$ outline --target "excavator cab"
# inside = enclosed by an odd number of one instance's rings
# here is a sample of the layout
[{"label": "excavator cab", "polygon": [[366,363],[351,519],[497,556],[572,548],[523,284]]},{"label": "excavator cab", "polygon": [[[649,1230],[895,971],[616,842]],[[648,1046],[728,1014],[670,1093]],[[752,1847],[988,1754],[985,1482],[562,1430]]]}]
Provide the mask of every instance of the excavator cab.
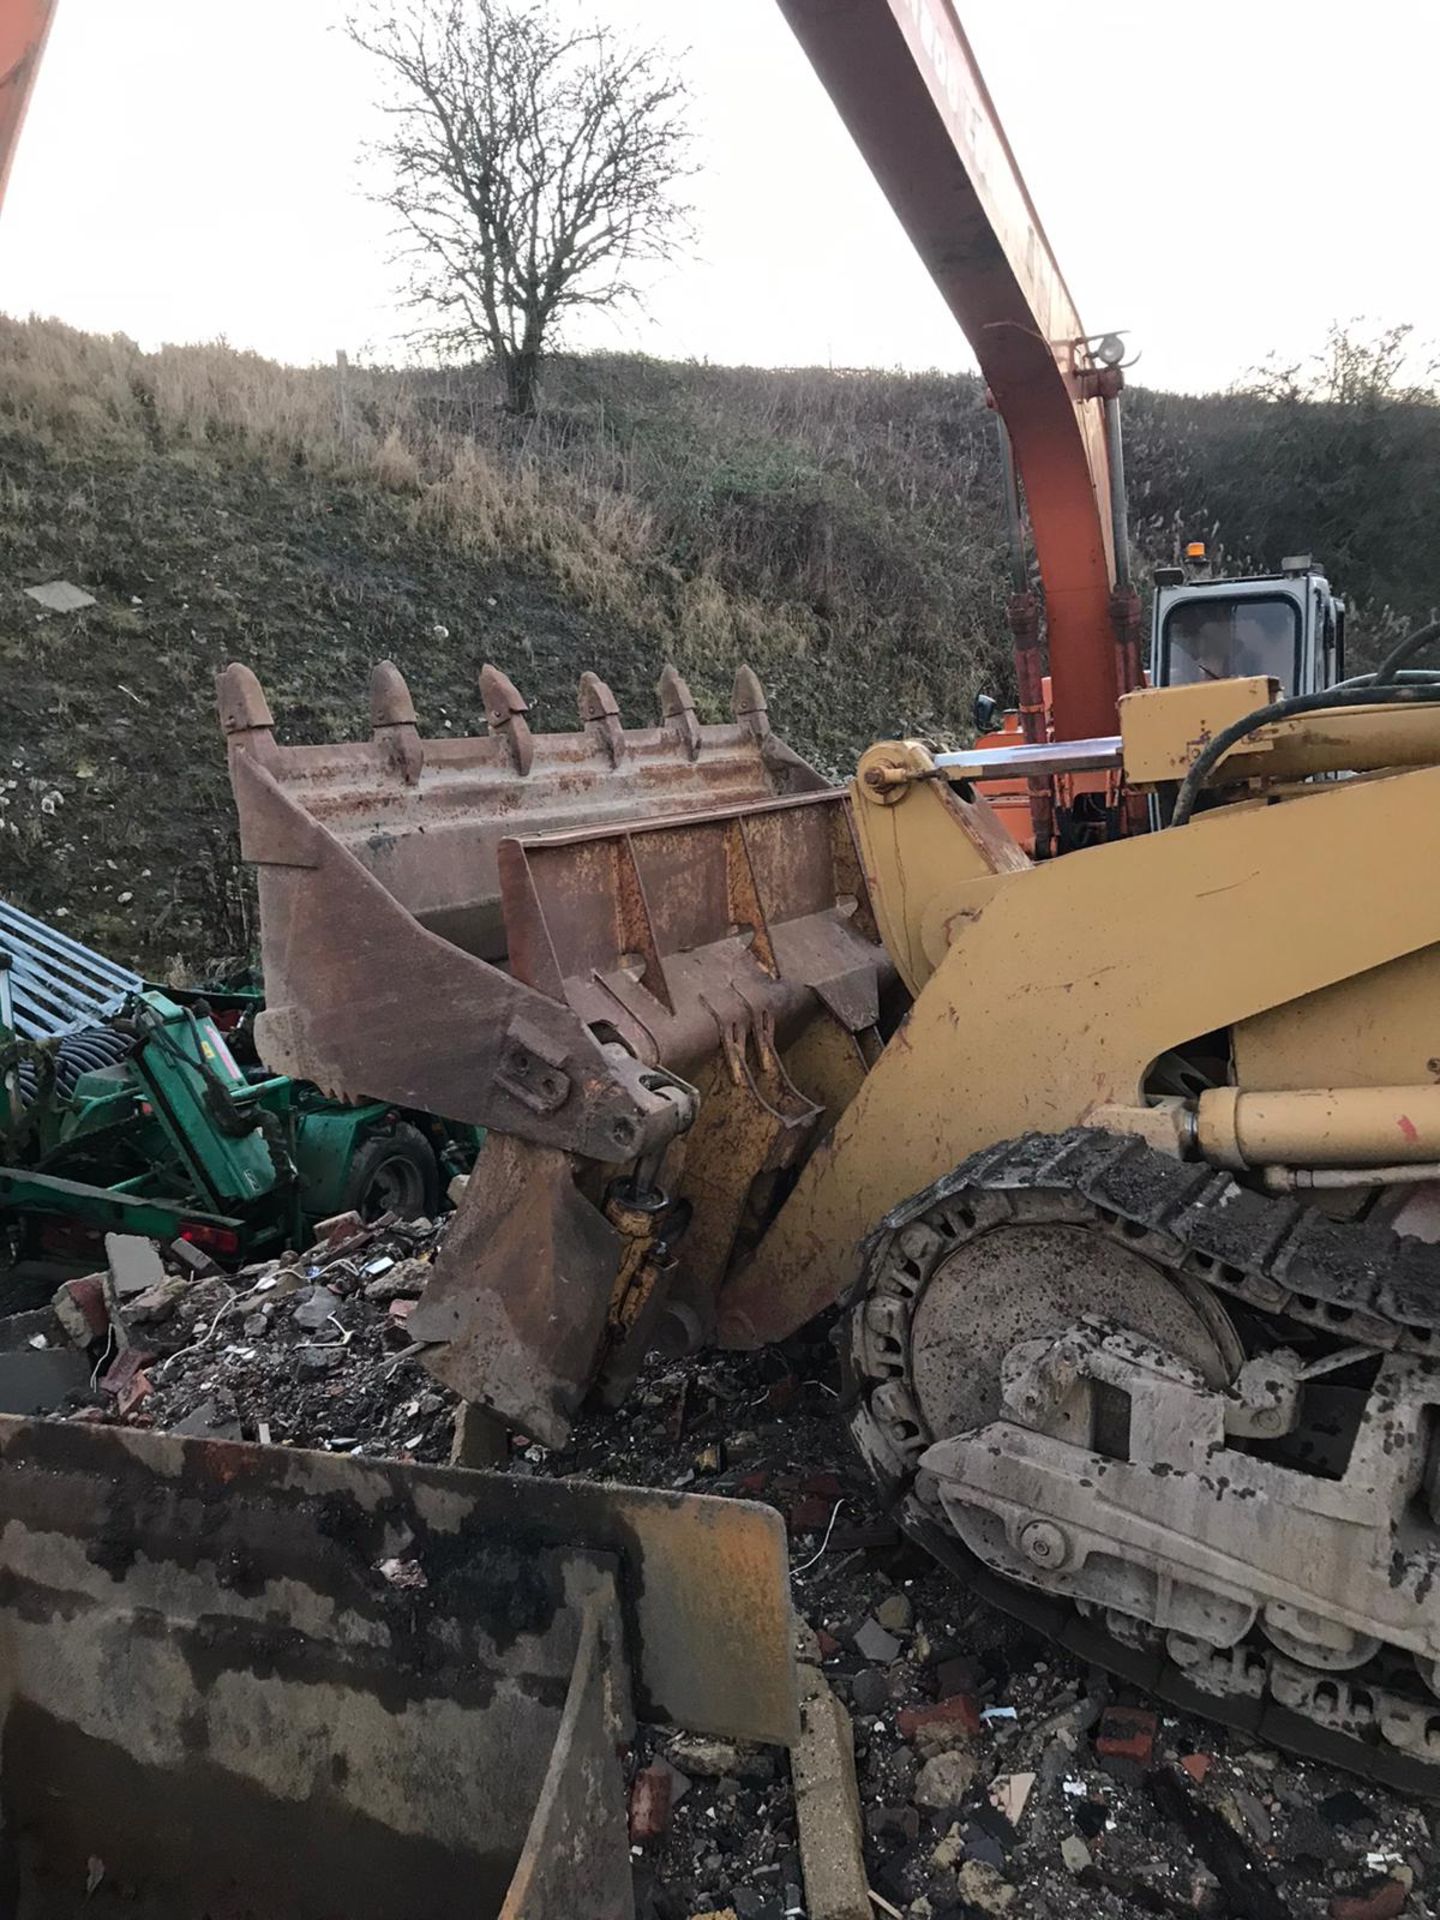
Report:
[{"label": "excavator cab", "polygon": [[1344,606],[1309,555],[1286,558],[1278,574],[1209,579],[1202,548],[1194,571],[1178,566],[1156,568],[1149,683],[1155,686],[1195,685],[1210,680],[1260,676],[1275,680],[1285,695],[1311,694],[1337,684],[1344,672]]}]

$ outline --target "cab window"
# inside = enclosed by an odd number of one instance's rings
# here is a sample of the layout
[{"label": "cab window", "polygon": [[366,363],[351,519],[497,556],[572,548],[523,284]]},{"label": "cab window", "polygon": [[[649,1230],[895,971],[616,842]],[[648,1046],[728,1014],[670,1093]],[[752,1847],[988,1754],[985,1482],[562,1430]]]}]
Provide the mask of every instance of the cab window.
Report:
[{"label": "cab window", "polygon": [[1295,690],[1299,671],[1300,619],[1296,604],[1285,596],[1227,599],[1209,597],[1183,602],[1169,611],[1164,621],[1161,684],[1190,685],[1206,680],[1261,675],[1275,678],[1287,693]]}]

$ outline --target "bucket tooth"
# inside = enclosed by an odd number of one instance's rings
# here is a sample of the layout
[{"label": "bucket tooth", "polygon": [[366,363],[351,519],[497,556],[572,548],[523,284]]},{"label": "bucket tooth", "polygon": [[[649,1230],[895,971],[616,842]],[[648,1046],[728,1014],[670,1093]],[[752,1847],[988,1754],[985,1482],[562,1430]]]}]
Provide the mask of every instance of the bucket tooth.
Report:
[{"label": "bucket tooth", "polygon": [[657,689],[661,703],[662,717],[667,729],[676,734],[683,744],[690,760],[698,758],[701,747],[701,735],[693,696],[686,682],[674,665],[667,663],[662,672]]},{"label": "bucket tooth", "polygon": [[762,683],[749,664],[742,664],[736,672],[732,698],[732,712],[736,722],[747,729],[758,740],[765,740],[771,733],[767,700]]},{"label": "bucket tooth", "polygon": [[371,671],[370,690],[372,738],[382,749],[390,766],[408,784],[413,785],[418,780],[424,764],[424,749],[417,730],[415,709],[406,681],[392,661],[382,661]]},{"label": "bucket tooth", "polygon": [[226,735],[269,732],[273,729],[274,721],[266,696],[257,676],[249,667],[239,663],[230,663],[217,676],[217,704],[222,727]]},{"label": "bucket tooth", "polygon": [[402,725],[415,726],[418,720],[406,680],[392,661],[382,661],[373,668],[370,681],[370,704],[372,728]]},{"label": "bucket tooth", "polygon": [[487,725],[491,735],[505,741],[515,768],[522,776],[529,773],[534,757],[534,743],[527,717],[529,709],[527,703],[507,675],[490,663],[481,668],[480,683]]},{"label": "bucket tooth", "polygon": [[588,671],[582,675],[579,686],[579,716],[585,730],[598,740],[608,756],[612,767],[617,767],[625,756],[626,744],[617,701],[609,686],[595,674]]}]

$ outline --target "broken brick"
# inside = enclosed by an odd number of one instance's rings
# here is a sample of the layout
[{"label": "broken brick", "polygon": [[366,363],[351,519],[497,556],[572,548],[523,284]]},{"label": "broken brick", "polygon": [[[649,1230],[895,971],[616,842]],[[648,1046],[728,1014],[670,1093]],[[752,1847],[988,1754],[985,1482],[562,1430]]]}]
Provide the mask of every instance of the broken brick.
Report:
[{"label": "broken brick", "polygon": [[321,1220],[316,1227],[316,1244],[333,1245],[354,1236],[363,1230],[364,1223],[357,1211],[351,1210]]},{"label": "broken brick", "polygon": [[911,1742],[922,1729],[953,1729],[978,1736],[982,1725],[978,1704],[974,1696],[969,1694],[958,1694],[927,1707],[903,1709],[897,1716],[897,1726],[902,1740]]},{"label": "broken brick", "polygon": [[68,1336],[77,1346],[87,1346],[95,1339],[105,1337],[109,1330],[109,1316],[106,1306],[103,1277],[97,1273],[65,1281],[53,1297],[52,1308]]},{"label": "broken brick", "polygon": [[128,1382],[118,1393],[116,1399],[116,1412],[123,1417],[127,1417],[136,1410],[153,1391],[153,1385],[147,1373],[137,1369]]},{"label": "broken brick", "polygon": [[632,1844],[640,1844],[663,1837],[669,1827],[672,1804],[673,1782],[671,1771],[663,1766],[653,1765],[639,1771],[632,1782],[629,1809],[629,1831]]},{"label": "broken brick", "polygon": [[831,1503],[841,1498],[843,1490],[839,1476],[833,1472],[823,1472],[806,1476],[801,1483],[801,1490],[806,1495],[824,1499]]},{"label": "broken brick", "polygon": [[1142,1770],[1150,1767],[1158,1728],[1157,1713],[1147,1709],[1111,1706],[1103,1715],[1094,1739],[1095,1752],[1102,1761],[1128,1762]]},{"label": "broken brick", "polygon": [[766,1395],[767,1404],[774,1412],[783,1412],[789,1409],[796,1398],[799,1390],[799,1381],[792,1373],[773,1383],[768,1389]]},{"label": "broken brick", "polygon": [[171,1317],[192,1283],[187,1277],[179,1275],[163,1275],[158,1283],[128,1299],[123,1309],[127,1327],[163,1321]]},{"label": "broken brick", "polygon": [[786,1515],[791,1533],[823,1532],[828,1525],[833,1511],[833,1502],[820,1496],[812,1495],[792,1502]]},{"label": "broken brick", "polygon": [[827,1660],[837,1657],[843,1651],[841,1642],[823,1628],[819,1628],[815,1630],[821,1658]]},{"label": "broken brick", "polygon": [[114,1395],[123,1402],[126,1396],[133,1391],[136,1380],[143,1376],[144,1369],[153,1362],[155,1354],[137,1347],[128,1347],[121,1352],[101,1378],[99,1384],[104,1391]]},{"label": "broken brick", "polygon": [[768,1473],[762,1469],[745,1474],[737,1484],[737,1492],[744,1494],[755,1495],[762,1493],[768,1484]]},{"label": "broken brick", "polygon": [[1197,1785],[1203,1785],[1213,1766],[1213,1756],[1207,1753],[1192,1753],[1181,1757],[1180,1762],[1181,1767]]},{"label": "broken brick", "polygon": [[1332,1898],[1329,1908],[1331,1920],[1395,1920],[1406,1904],[1409,1888],[1403,1880],[1385,1877],[1364,1894],[1337,1894]]}]

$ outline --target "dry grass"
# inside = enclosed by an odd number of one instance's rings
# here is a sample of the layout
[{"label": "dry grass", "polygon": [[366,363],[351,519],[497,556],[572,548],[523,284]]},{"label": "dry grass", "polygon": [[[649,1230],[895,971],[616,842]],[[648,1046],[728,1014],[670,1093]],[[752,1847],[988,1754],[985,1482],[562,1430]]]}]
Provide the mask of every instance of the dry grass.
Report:
[{"label": "dry grass", "polygon": [[[290,369],[220,344],[142,352],[125,337],[89,337],[55,322],[0,320],[0,427],[33,440],[48,458],[80,460],[135,452],[278,462],[371,485],[424,535],[481,561],[500,559],[549,577],[578,608],[626,625],[689,664],[807,662],[856,715],[854,676],[870,676],[888,703],[875,724],[954,732],[978,682],[1002,692],[1010,680],[994,427],[976,380],[963,377],[674,365],[633,356],[557,357],[548,368],[541,416],[523,427],[500,411],[498,384],[484,368],[429,372],[350,368],[343,411],[335,369]],[[1237,559],[1273,566],[1281,552],[1315,547],[1369,615],[1357,627],[1422,617],[1440,593],[1440,567],[1410,525],[1433,525],[1438,408],[1391,410],[1387,442],[1352,453],[1351,419],[1334,447],[1285,440],[1279,414],[1242,395],[1198,400],[1136,392],[1129,403],[1133,529],[1141,558],[1170,558],[1177,542],[1200,531]],[[1386,501],[1370,509],[1374,466],[1402,426],[1414,442],[1401,495],[1413,508],[1403,525]],[[1330,433],[1334,409],[1302,407],[1288,415],[1290,437]]]},{"label": "dry grass", "polygon": [[[482,564],[500,560],[547,578],[576,609],[621,624],[711,680],[746,658],[808,705],[816,750],[841,756],[870,732],[958,733],[979,683],[1003,692],[1010,682],[994,424],[974,379],[937,374],[733,369],[606,355],[551,360],[540,420],[509,420],[487,369],[428,372],[349,368],[344,409],[335,369],[293,369],[219,344],[142,353],[129,339],[92,337],[53,322],[0,320],[0,424],[61,462],[132,455],[275,463],[369,487],[423,537]],[[1273,565],[1284,551],[1319,550],[1357,607],[1356,639],[1426,613],[1440,592],[1440,565],[1415,526],[1435,462],[1440,409],[1401,409],[1385,416],[1383,444],[1355,409],[1268,409],[1249,396],[1189,399],[1136,392],[1129,402],[1129,470],[1139,559],[1166,559],[1197,531],[1239,560]],[[1373,474],[1401,445],[1409,519],[1373,496]]]},{"label": "dry grass", "polygon": [[746,657],[769,661],[839,655],[857,666],[885,652],[910,725],[925,726],[964,710],[979,666],[1001,657],[994,503],[976,430],[974,382],[879,375],[786,374],[673,367],[631,358],[556,361],[541,417],[524,428],[499,411],[497,389],[483,369],[439,374],[350,368],[343,414],[335,370],[287,368],[221,344],[142,351],[124,336],[91,337],[52,321],[0,321],[0,424],[63,459],[143,452],[272,459],[371,484],[401,503],[417,529],[481,560],[498,558],[548,574],[577,606],[662,641],[681,661],[724,668]]},{"label": "dry grass", "polygon": [[[630,724],[645,724],[662,661],[681,663],[706,718],[723,717],[733,665],[747,658],[767,684],[777,724],[797,750],[837,775],[877,736],[963,734],[977,683],[1002,694],[1010,681],[995,430],[976,381],[932,375],[729,369],[610,356],[553,361],[539,419],[523,426],[506,416],[487,371],[349,370],[343,409],[335,369],[288,369],[220,344],[143,353],[130,341],[0,318],[0,531],[8,590],[0,596],[5,890],[105,949],[158,963],[244,948],[231,807],[211,705],[213,668],[238,657],[261,673],[287,737],[319,741],[364,735],[366,673],[377,657],[398,662],[430,734],[482,728],[475,673],[486,658],[513,674],[542,729],[574,726],[576,679],[589,667],[609,681]],[[1197,400],[1135,391],[1127,401],[1128,467],[1139,556],[1160,559],[1194,533],[1265,564],[1313,545],[1350,599],[1356,658],[1440,602],[1440,548],[1428,536],[1440,507],[1440,407],[1276,409],[1239,395]],[[17,588],[59,575],[87,584],[97,605],[72,619],[45,621]]]}]

